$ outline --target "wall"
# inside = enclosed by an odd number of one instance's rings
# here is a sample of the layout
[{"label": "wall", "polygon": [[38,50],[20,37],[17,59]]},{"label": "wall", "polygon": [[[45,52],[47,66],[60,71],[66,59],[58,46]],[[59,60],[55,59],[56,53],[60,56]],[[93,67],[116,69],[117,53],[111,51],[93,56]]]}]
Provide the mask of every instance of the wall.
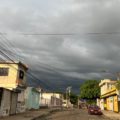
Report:
[{"label": "wall", "polygon": [[10,115],[12,115],[16,114],[17,104],[18,93],[11,91],[11,98],[10,111]]},{"label": "wall", "polygon": [[51,107],[57,107],[62,106],[62,100],[59,98],[57,98],[53,96],[51,98]]},{"label": "wall", "polygon": [[[19,65],[17,75],[17,83],[20,85],[25,85],[26,83],[26,74],[27,70],[21,65]],[[23,71],[24,73],[24,78],[22,79],[19,78],[20,71]]]},{"label": "wall", "polygon": [[101,110],[104,110],[104,99],[100,99],[100,106]]},{"label": "wall", "polygon": [[26,90],[26,96],[25,94],[26,98],[25,97],[26,101],[26,108],[29,109],[39,109],[39,105],[40,93],[33,88],[32,87],[28,87]]},{"label": "wall", "polygon": [[25,103],[25,91],[23,90],[24,91],[20,91],[22,92],[18,94],[17,107],[16,113],[20,113],[25,112],[26,108]]},{"label": "wall", "polygon": [[119,107],[118,102],[118,97],[116,96],[114,96],[114,112],[118,112],[119,110],[118,105]]},{"label": "wall", "polygon": [[[15,63],[10,64],[6,63],[7,64],[0,64],[0,67],[5,68],[9,68],[9,72],[8,76],[0,76],[0,87],[2,87],[12,90],[12,89],[17,87],[17,85],[25,85],[26,81],[26,73],[27,69],[24,69],[26,68],[22,66],[22,64],[17,63],[13,64]],[[24,74],[24,78],[22,79],[19,78],[20,69],[21,70],[22,70]]]},{"label": "wall", "polygon": [[9,116],[10,112],[10,105],[11,101],[10,103],[11,99],[11,91],[4,89],[3,88],[3,93],[2,98],[1,105],[0,109],[1,107],[0,112],[0,116]]},{"label": "wall", "polygon": [[16,64],[10,64],[12,65],[6,64],[0,64],[0,68],[1,67],[9,68],[9,72],[8,76],[0,76],[0,87],[8,88],[12,89],[10,88],[15,88],[16,86],[17,74],[17,70],[15,70],[19,68],[18,67]]},{"label": "wall", "polygon": [[42,93],[41,99],[42,97],[40,106],[46,106],[51,107],[62,106],[62,95],[58,93]]}]

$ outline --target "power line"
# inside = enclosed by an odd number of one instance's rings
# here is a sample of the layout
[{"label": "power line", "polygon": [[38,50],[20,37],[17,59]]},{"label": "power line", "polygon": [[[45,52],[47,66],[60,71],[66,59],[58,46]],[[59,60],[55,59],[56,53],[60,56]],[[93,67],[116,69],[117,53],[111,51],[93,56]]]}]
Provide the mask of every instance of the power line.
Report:
[{"label": "power line", "polygon": [[120,32],[103,32],[105,33],[99,32],[89,32],[85,33],[19,33],[26,36],[33,36],[31,35],[36,36],[74,36],[79,35],[77,36],[82,35],[115,35],[113,34],[118,35],[120,35]]},{"label": "power line", "polygon": [[[68,33],[70,32],[66,33],[33,33],[35,32],[27,33],[22,32],[18,33],[15,33],[14,31],[14,34],[22,35],[27,36],[74,36],[79,35],[77,36],[82,35],[120,35],[120,32],[88,32],[74,33]],[[6,32],[5,33],[1,33],[5,35],[9,34]]]},{"label": "power line", "polygon": [[[11,57],[9,53],[8,55],[8,51],[2,47],[4,49],[0,49],[0,55],[6,59],[5,61],[4,59],[0,57],[0,61],[1,60],[5,62],[7,60],[12,61],[14,64],[15,62]],[[39,79],[33,74],[29,72],[28,75],[29,76],[35,81],[37,82],[38,81],[43,82],[41,83],[47,86],[44,82]],[[20,70],[14,67],[18,72]],[[7,47],[7,46],[6,45],[6,47]],[[4,50],[4,51],[3,52],[3,50]],[[12,67],[13,67],[13,66],[12,65]]]},{"label": "power line", "polygon": [[[19,60],[21,58],[21,56],[23,61],[23,57],[22,56],[18,55],[19,54],[17,53],[22,54],[21,52],[16,49],[15,50],[15,45],[10,42],[10,40],[8,40],[8,38],[2,33],[0,33],[1,37],[1,38],[4,43],[2,43],[12,55],[13,56],[16,58],[17,56]],[[19,49],[20,49],[20,48],[19,47]]]}]

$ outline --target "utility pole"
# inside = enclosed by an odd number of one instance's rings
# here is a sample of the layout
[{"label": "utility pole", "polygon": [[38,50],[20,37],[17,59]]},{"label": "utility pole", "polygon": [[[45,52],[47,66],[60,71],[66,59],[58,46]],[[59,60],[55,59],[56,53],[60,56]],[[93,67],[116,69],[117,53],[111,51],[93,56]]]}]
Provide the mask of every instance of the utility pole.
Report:
[{"label": "utility pole", "polygon": [[78,97],[78,110],[79,108],[79,95]]},{"label": "utility pole", "polygon": [[66,88],[66,97],[67,107],[69,107],[70,100],[70,96],[72,87],[70,86]]},{"label": "utility pole", "polygon": [[118,71],[117,74],[117,80],[120,80],[120,73]]}]

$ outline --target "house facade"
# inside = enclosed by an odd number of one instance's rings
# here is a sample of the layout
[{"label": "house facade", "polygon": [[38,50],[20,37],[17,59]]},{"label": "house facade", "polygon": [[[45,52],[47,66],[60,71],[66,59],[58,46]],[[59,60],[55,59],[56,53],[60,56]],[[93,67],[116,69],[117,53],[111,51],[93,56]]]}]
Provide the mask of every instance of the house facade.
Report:
[{"label": "house facade", "polygon": [[62,105],[62,98],[63,100],[62,94],[57,93],[45,92],[41,94],[40,102],[41,100],[40,105],[40,107],[61,107]]},{"label": "house facade", "polygon": [[97,100],[98,105],[99,105],[102,110],[108,110],[116,112],[119,112],[119,106],[118,93],[118,89],[117,91],[115,84],[116,86],[116,81],[111,80],[107,79],[104,79],[103,81],[102,79],[99,85],[101,90],[101,95],[99,100]]},{"label": "house facade", "polygon": [[26,109],[30,110],[31,109],[39,109],[40,105],[39,104],[40,97],[40,93],[38,89],[36,88],[31,87],[27,87],[26,91],[25,92],[25,99]]},{"label": "house facade", "polygon": [[[26,73],[28,69],[28,67],[22,63],[20,62],[0,62],[0,86],[2,93],[1,91],[1,96],[0,100],[1,99],[0,103],[2,106],[1,107],[1,111],[5,111],[6,110],[2,110],[4,107],[6,105],[10,106],[10,110],[9,111],[8,107],[5,107],[7,112],[6,112],[6,116],[8,112],[10,115],[15,114],[16,114],[17,109],[18,105],[18,98],[20,97],[18,97],[21,93],[21,92],[25,90],[26,84]],[[19,103],[19,107],[23,106],[23,103]],[[3,117],[5,112],[4,112],[0,114],[2,115],[1,116],[3,115]],[[7,104],[4,103],[6,101],[7,101]],[[7,96],[9,97],[4,97]],[[9,101],[10,98],[10,103]],[[3,100],[4,102],[2,103]],[[5,104],[3,105],[3,104],[3,103]]]},{"label": "house facade", "polygon": [[11,90],[15,89],[19,89],[20,87],[20,91],[24,86],[25,88],[26,80],[26,73],[28,69],[28,67],[24,64],[20,62],[0,62],[0,87],[3,87]]},{"label": "house facade", "polygon": [[0,87],[0,116],[7,116],[11,115],[16,114],[16,110],[17,102],[18,92],[16,91],[14,91]]}]

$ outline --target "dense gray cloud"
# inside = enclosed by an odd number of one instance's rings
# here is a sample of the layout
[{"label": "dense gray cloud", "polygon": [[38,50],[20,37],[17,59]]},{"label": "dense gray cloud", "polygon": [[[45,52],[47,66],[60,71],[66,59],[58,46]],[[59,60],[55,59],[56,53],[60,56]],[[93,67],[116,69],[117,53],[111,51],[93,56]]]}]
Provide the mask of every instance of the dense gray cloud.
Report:
[{"label": "dense gray cloud", "polygon": [[[0,32],[5,33],[5,35],[14,46],[14,48],[17,52],[22,60],[29,65],[32,70],[40,79],[48,84],[49,87],[53,85],[62,90],[69,85],[73,85],[75,87],[79,90],[79,85],[83,80],[92,79],[101,79],[109,77],[113,77],[113,75],[109,73],[103,73],[100,71],[107,70],[113,73],[120,71],[120,67],[119,63],[120,59],[120,24],[120,0],[43,0],[19,0],[5,0],[3,1],[1,0],[0,9]],[[40,34],[68,34],[74,34],[72,35],[37,35]],[[33,35],[23,35],[25,34],[35,34]],[[32,84],[36,84],[33,81]],[[63,88],[59,87],[63,86]]]}]

